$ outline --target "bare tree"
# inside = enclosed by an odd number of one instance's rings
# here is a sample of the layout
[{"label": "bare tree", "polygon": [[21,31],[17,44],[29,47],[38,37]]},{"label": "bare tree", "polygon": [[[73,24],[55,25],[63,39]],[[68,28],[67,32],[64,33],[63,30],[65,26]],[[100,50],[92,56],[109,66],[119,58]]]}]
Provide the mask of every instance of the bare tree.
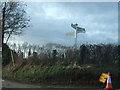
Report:
[{"label": "bare tree", "polygon": [[20,2],[3,2],[2,5],[2,42],[4,42],[4,38],[6,35],[6,44],[11,36],[12,35],[18,35],[22,34],[23,30],[23,28],[28,27],[28,24],[30,20],[29,19],[26,15],[26,10],[25,12],[24,6],[26,6],[24,3]]}]

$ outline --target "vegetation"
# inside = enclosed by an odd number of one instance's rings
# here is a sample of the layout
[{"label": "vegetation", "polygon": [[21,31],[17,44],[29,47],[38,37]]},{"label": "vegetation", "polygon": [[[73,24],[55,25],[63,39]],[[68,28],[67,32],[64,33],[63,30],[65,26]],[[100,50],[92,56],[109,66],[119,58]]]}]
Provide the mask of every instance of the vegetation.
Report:
[{"label": "vegetation", "polygon": [[[119,58],[118,50],[118,46],[116,45],[109,44],[105,45],[104,44],[92,45],[84,45],[84,44],[80,46],[80,48],[76,50],[72,47],[68,47],[56,44],[48,44],[45,46],[41,46],[41,47],[37,45],[31,45],[25,42],[26,43],[20,44],[13,44],[9,45],[11,49],[17,53],[18,54],[18,58],[19,60],[19,56],[22,55],[24,59],[25,57],[27,62],[28,63],[33,65],[35,64],[40,65],[45,64],[49,65],[48,64],[52,65],[53,64],[57,61],[59,61],[67,64],[72,63],[76,63],[77,65],[88,64],[103,65],[110,64],[108,65],[114,64],[118,64]],[[56,49],[56,51],[53,47],[52,49],[53,45]]]},{"label": "vegetation", "polygon": [[[19,80],[27,82],[35,83],[54,84],[71,85],[75,85],[79,86],[80,85],[87,86],[91,85],[90,86],[102,87],[101,88],[105,87],[105,84],[100,83],[98,80],[102,72],[103,73],[111,72],[112,76],[113,85],[116,89],[117,88],[119,87],[118,82],[118,76],[119,72],[118,68],[119,59],[118,50],[118,46],[116,45],[102,45],[104,44],[96,45],[81,45],[79,49],[77,50],[75,50],[69,47],[61,46],[59,45],[60,48],[64,48],[65,51],[64,52],[66,56],[63,57],[61,53],[56,50],[57,51],[55,55],[53,55],[53,52],[49,53],[47,52],[51,50],[46,48],[45,46],[42,47],[29,45],[28,43],[24,43],[23,45],[18,45],[14,44],[10,46],[13,51],[16,53],[14,53],[15,63],[15,67],[12,62],[11,62],[3,67],[3,77],[6,78],[10,79]],[[26,57],[23,56],[27,55],[26,56]]]},{"label": "vegetation", "polygon": [[4,78],[19,80],[21,80],[27,82],[36,83],[53,84],[57,84],[61,85],[59,84],[66,85],[77,85],[77,86],[81,85],[85,86],[89,86],[93,85],[91,86],[101,87],[101,88],[105,87],[105,84],[100,83],[98,80],[101,74],[101,73],[105,72],[106,74],[109,70],[111,72],[112,76],[113,86],[115,87],[119,87],[117,86],[116,86],[118,82],[117,81],[118,75],[116,73],[118,72],[117,67],[112,68],[112,67],[109,66],[109,67],[104,66],[105,69],[104,69],[101,67],[90,65],[77,66],[71,65],[66,66],[64,65],[45,66],[41,67],[41,66],[34,65],[36,66],[26,65],[22,67],[18,70],[14,72],[14,70],[13,68],[9,69],[8,68],[4,68],[3,72]]},{"label": "vegetation", "polygon": [[9,38],[13,35],[19,35],[23,33],[23,30],[21,29],[28,27],[29,17],[26,16],[26,12],[24,8],[26,5],[24,3],[20,2],[2,2],[2,25],[1,23],[2,27],[2,42],[4,42],[4,38],[6,37],[6,43],[8,42]]},{"label": "vegetation", "polygon": [[3,44],[3,53],[2,58],[3,56],[2,61],[2,65],[4,66],[10,63],[11,59],[11,56],[9,47],[5,44]]}]

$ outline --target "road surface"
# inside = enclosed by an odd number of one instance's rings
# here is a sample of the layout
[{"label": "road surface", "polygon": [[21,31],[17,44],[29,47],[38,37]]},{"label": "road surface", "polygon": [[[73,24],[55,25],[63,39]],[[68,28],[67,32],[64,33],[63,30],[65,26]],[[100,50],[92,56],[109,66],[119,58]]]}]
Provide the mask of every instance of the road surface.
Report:
[{"label": "road surface", "polygon": [[[36,90],[37,88],[37,90],[41,88],[47,89],[48,87],[49,89],[50,90],[56,90],[56,88],[59,88],[59,90],[65,90],[63,89],[67,90],[65,89],[72,90],[74,89],[79,90],[86,90],[86,87],[82,87],[82,89],[79,87],[67,87],[69,86],[65,87],[66,86],[62,87],[64,86],[58,86],[52,85],[48,86],[42,85],[36,85],[23,83],[14,81],[5,80],[1,80],[2,84],[2,88],[31,88],[33,90],[33,89]],[[103,90],[101,89],[95,89],[96,88],[89,89],[87,86],[87,89],[92,90],[94,89],[94,90]]]}]

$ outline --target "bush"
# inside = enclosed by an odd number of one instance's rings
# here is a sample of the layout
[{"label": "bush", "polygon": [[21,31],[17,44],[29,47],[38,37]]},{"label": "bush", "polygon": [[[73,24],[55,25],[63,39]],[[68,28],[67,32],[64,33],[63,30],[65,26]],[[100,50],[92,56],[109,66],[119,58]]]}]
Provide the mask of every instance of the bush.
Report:
[{"label": "bush", "polygon": [[4,66],[9,64],[11,60],[11,56],[10,49],[8,46],[9,45],[3,44],[3,48],[2,57],[2,65]]},{"label": "bush", "polygon": [[20,68],[17,72],[15,72],[14,76],[15,76],[14,78],[18,80],[22,80],[39,83],[40,82],[57,82],[72,83],[78,81],[81,83],[85,80],[85,81],[92,80],[90,79],[94,78],[91,72],[90,73],[88,68],[87,67],[85,71],[85,67],[83,68],[79,66],[74,66],[70,65],[66,66],[62,65],[46,66],[42,67],[38,66],[25,65],[25,66]]}]

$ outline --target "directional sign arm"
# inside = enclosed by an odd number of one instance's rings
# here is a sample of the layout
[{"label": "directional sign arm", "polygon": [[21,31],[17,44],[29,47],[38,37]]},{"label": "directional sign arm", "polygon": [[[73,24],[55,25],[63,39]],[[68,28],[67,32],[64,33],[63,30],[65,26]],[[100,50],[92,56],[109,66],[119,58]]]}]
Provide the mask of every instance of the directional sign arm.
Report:
[{"label": "directional sign arm", "polygon": [[84,28],[78,27],[77,28],[77,33],[85,33],[86,32]]},{"label": "directional sign arm", "polygon": [[74,32],[69,32],[65,34],[67,35],[65,36],[74,36]]},{"label": "directional sign arm", "polygon": [[71,27],[75,29],[77,29],[78,24],[71,24]]}]

